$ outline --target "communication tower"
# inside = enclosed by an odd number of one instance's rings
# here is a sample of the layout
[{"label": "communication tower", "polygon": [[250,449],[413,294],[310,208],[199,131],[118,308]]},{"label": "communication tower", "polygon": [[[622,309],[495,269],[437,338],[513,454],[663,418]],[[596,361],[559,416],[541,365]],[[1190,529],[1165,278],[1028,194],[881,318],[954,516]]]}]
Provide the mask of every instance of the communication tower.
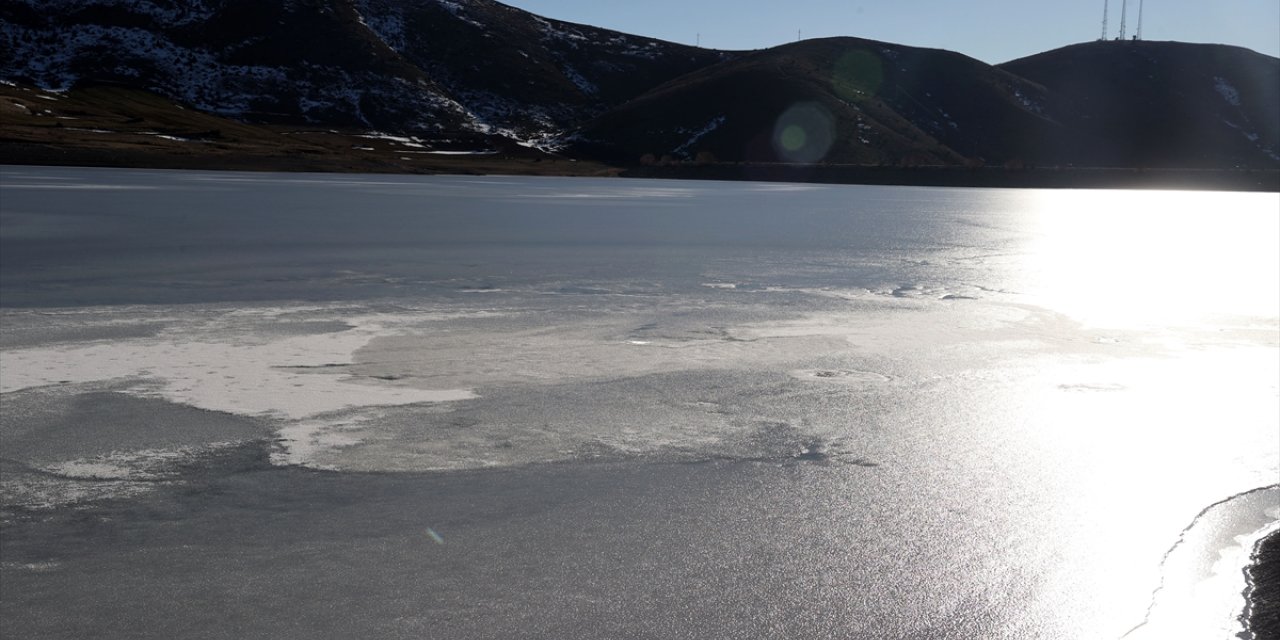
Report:
[{"label": "communication tower", "polygon": [[1108,0],[1104,0],[1104,8],[1102,20],[1102,27],[1100,40],[1104,41],[1107,39],[1108,23]]},{"label": "communication tower", "polygon": [[1126,28],[1127,6],[1127,0],[1122,0],[1122,11],[1120,29],[1118,40],[1124,40],[1126,36]]},{"label": "communication tower", "polygon": [[1143,11],[1144,5],[1145,0],[1140,0],[1139,9],[1138,24],[1135,39],[1142,40]]}]

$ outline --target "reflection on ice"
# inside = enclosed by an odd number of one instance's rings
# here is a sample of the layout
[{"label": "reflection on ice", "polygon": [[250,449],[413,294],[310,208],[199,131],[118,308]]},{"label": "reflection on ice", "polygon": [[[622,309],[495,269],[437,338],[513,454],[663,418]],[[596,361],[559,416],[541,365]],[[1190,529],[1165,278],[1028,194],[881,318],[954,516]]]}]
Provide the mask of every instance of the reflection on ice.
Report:
[{"label": "reflection on ice", "polygon": [[1240,316],[1274,318],[1280,310],[1280,272],[1277,268],[1276,238],[1280,236],[1280,218],[1275,213],[1274,194],[1099,191],[1064,191],[1060,192],[1031,192],[1025,196],[1031,234],[1025,247],[1026,290],[1034,300],[1099,326],[1146,326],[1196,322]]}]

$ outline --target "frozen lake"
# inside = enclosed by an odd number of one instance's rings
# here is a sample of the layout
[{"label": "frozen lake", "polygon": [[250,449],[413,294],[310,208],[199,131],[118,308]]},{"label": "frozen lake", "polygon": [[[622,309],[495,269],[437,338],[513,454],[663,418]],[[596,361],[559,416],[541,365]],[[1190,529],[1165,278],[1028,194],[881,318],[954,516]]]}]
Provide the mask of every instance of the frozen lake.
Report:
[{"label": "frozen lake", "polygon": [[1240,564],[1253,540],[1280,518],[1280,194],[1002,190],[526,178],[251,174],[3,167],[0,171],[0,512],[3,628],[23,637],[736,638],[1229,638],[1242,607]]}]

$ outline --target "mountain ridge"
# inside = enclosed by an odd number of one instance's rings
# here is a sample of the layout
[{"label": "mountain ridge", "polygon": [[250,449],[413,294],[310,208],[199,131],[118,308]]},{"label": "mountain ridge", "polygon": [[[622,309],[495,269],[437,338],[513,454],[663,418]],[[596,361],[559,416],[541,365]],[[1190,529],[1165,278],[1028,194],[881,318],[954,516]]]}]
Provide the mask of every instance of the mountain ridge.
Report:
[{"label": "mountain ridge", "polygon": [[[620,166],[691,163],[826,164],[872,166],[1073,166],[1280,170],[1280,60],[1232,46],[1138,41],[1080,43],[993,66],[958,53],[857,38],[822,38],[745,52],[703,49],[539,16],[490,0],[1,0],[0,5],[0,78],[11,84],[63,91],[107,83],[155,93],[183,107],[251,124],[382,132],[407,139],[400,152],[465,145],[486,151],[516,145]],[[28,109],[18,95],[0,120],[8,139],[36,140],[57,114]]]},{"label": "mountain ridge", "polygon": [[1054,106],[1055,116],[1073,130],[1072,142],[1088,146],[1072,153],[1091,165],[1146,166],[1169,166],[1165,158],[1183,158],[1189,166],[1254,166],[1280,162],[1280,60],[1236,46],[1129,40],[1076,44],[1004,63],[1000,67],[1037,82],[1066,97]]}]

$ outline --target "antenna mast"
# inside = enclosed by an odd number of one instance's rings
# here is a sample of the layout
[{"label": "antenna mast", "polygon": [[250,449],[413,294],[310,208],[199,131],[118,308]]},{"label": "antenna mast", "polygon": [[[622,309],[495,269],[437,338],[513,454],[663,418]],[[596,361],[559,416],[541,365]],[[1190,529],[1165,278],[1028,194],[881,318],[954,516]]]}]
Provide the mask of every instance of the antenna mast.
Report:
[{"label": "antenna mast", "polygon": [[1107,39],[1108,23],[1108,0],[1104,0],[1104,9],[1102,21],[1102,28],[1100,40],[1104,41]]},{"label": "antenna mast", "polygon": [[1119,36],[1119,40],[1124,40],[1126,36],[1127,1],[1128,0],[1122,0],[1122,9],[1121,22]]},{"label": "antenna mast", "polygon": [[1136,35],[1136,39],[1142,40],[1143,11],[1144,4],[1144,0],[1140,0],[1139,9],[1138,23]]}]

